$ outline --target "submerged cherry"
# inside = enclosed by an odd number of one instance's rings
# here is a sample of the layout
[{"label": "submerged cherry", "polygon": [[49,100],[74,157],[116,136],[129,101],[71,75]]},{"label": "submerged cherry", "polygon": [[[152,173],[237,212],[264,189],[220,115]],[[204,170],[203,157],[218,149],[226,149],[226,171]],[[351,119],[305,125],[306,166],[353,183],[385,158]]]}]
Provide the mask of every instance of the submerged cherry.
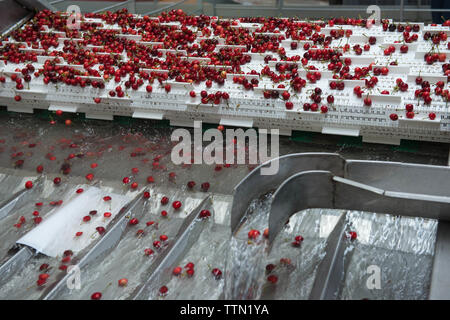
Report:
[{"label": "submerged cherry", "polygon": [[209,190],[210,186],[211,185],[207,182],[205,182],[201,184],[201,187],[202,191],[207,192]]},{"label": "submerged cherry", "polygon": [[153,255],[154,253],[154,251],[152,249],[148,248],[144,250],[144,254],[147,256]]},{"label": "submerged cherry", "polygon": [[259,237],[260,233],[258,230],[253,229],[249,231],[248,234],[248,238],[251,239],[255,240],[256,239]]},{"label": "submerged cherry", "polygon": [[129,222],[130,225],[137,225],[139,222],[137,218],[132,218]]},{"label": "submerged cherry", "polygon": [[172,205],[175,210],[177,210],[181,208],[182,204],[180,201],[174,201]]},{"label": "submerged cherry", "polygon": [[178,266],[179,267],[175,267],[172,272],[173,275],[177,276],[181,274],[182,270],[182,268]]},{"label": "submerged cherry", "polygon": [[98,227],[96,228],[97,232],[101,235],[106,232],[105,228],[100,226],[101,227]]},{"label": "submerged cherry", "polygon": [[40,266],[39,270],[42,271],[44,271],[48,269],[49,267],[50,266],[46,263],[44,263]]},{"label": "submerged cherry", "polygon": [[278,280],[278,277],[275,275],[270,275],[267,277],[267,281],[268,281],[273,284],[276,284]]},{"label": "submerged cherry", "polygon": [[199,217],[203,219],[206,218],[210,217],[211,215],[210,211],[205,209],[203,211],[202,209],[199,215]]},{"label": "submerged cherry", "polygon": [[192,277],[193,276],[195,272],[193,268],[189,269],[186,271],[186,273],[188,277]]},{"label": "submerged cherry", "polygon": [[153,246],[157,249],[159,249],[161,246],[161,242],[156,240],[153,242]]},{"label": "submerged cherry", "polygon": [[100,300],[102,296],[102,293],[100,292],[96,292],[92,294],[91,297],[92,300]]},{"label": "submerged cherry", "polygon": [[193,189],[195,187],[196,183],[194,181],[190,181],[187,183],[187,187],[190,189]]},{"label": "submerged cherry", "polygon": [[164,205],[165,205],[169,202],[169,198],[165,196],[163,196],[161,200],[161,204]]},{"label": "submerged cherry", "polygon": [[167,294],[168,290],[167,286],[163,286],[159,289],[159,293],[161,296],[165,296]]},{"label": "submerged cherry", "polygon": [[118,284],[120,287],[124,287],[127,286],[128,282],[129,281],[125,278],[120,279],[118,280]]},{"label": "submerged cherry", "polygon": [[220,269],[216,268],[215,267],[212,271],[212,273],[214,276],[216,280],[220,280],[222,276],[222,271]]}]

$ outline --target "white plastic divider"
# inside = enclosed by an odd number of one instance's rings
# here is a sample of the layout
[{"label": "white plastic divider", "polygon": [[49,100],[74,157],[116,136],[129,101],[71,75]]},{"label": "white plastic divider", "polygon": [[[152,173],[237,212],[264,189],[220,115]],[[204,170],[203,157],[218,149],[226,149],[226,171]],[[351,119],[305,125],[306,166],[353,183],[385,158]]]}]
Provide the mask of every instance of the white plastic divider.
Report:
[{"label": "white plastic divider", "polygon": [[227,126],[244,127],[250,128],[253,127],[253,120],[236,119],[226,118],[222,118],[219,123],[221,125]]},{"label": "white plastic divider", "polygon": [[333,127],[327,126],[322,128],[322,134],[340,135],[347,136],[351,136],[358,137],[360,134],[360,129],[343,128],[339,127]]},{"label": "white plastic divider", "polygon": [[[128,197],[112,193],[108,193],[96,187],[89,187],[82,193],[56,210],[56,212],[17,241],[17,243],[29,246],[46,255],[53,257],[60,255],[68,248],[71,248],[74,252],[78,252],[85,248],[101,235],[96,230],[97,227],[107,227],[109,223],[124,205],[131,200]],[[91,217],[90,222],[83,222],[83,217],[89,215],[90,210],[98,210],[97,214]],[[103,216],[103,212],[110,212],[112,217],[106,218]],[[103,197],[109,195],[112,199],[104,202]],[[82,236],[78,237],[74,236],[78,232],[83,232]]]},{"label": "white plastic divider", "polygon": [[164,113],[160,112],[156,112],[138,111],[134,111],[132,117],[135,118],[145,119],[162,120],[164,117]]}]

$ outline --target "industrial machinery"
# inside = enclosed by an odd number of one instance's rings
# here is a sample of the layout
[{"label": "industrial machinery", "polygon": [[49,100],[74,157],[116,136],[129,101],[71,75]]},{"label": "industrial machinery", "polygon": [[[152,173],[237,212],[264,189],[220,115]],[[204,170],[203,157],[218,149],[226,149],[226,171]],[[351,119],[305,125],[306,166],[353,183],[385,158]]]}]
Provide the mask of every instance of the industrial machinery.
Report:
[{"label": "industrial machinery", "polygon": [[[433,163],[435,154],[424,160],[383,161],[396,153],[377,155],[377,144],[399,145],[407,141],[423,141],[441,146],[450,142],[450,115],[448,110],[450,66],[449,21],[439,25],[337,18],[324,21],[265,18],[224,19],[203,14],[190,16],[177,9],[155,16],[140,15],[123,10],[93,13],[59,12],[45,1],[9,1],[16,14],[3,20],[0,48],[0,103],[3,107],[0,128],[0,299],[214,299],[450,299],[450,283],[445,271],[450,261],[450,167],[416,162]],[[282,155],[257,166],[223,164],[214,166],[186,164],[178,166],[169,160],[173,146],[168,128],[155,128],[166,120],[171,126],[193,126],[197,119],[223,130],[227,127],[277,129],[276,139],[302,132],[349,137],[373,144],[373,160],[347,159],[335,152],[304,152],[302,147],[285,142]],[[133,121],[147,120],[125,132],[118,123],[98,120]],[[277,161],[279,170],[274,175],[262,175],[261,170]]]}]

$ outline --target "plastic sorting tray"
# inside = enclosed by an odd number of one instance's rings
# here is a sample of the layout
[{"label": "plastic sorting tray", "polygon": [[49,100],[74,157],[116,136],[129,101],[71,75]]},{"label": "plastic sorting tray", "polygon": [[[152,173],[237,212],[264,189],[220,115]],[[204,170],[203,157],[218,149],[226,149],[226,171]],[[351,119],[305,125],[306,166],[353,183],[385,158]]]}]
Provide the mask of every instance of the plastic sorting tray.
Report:
[{"label": "plastic sorting tray", "polygon": [[[178,56],[180,60],[197,61],[203,66],[226,72],[225,83],[220,86],[215,83],[208,89],[204,83],[179,83],[170,79],[162,84],[171,84],[171,90],[168,94],[161,85],[154,84],[152,93],[145,92],[145,85],[136,90],[126,89],[124,98],[110,97],[108,92],[129,79],[124,77],[118,84],[113,81],[106,81],[101,77],[85,77],[92,80],[105,82],[105,89],[82,88],[58,84],[43,85],[42,79],[32,79],[23,90],[16,90],[10,79],[0,85],[0,103],[6,105],[9,111],[32,113],[34,108],[86,113],[87,118],[112,120],[114,115],[156,119],[168,119],[174,125],[188,125],[195,119],[201,118],[204,122],[239,126],[244,123],[261,128],[283,128],[286,135],[293,130],[314,131],[329,134],[360,136],[367,142],[398,144],[404,139],[446,142],[450,141],[450,116],[447,104],[441,97],[432,95],[434,101],[428,106],[414,99],[415,78],[423,75],[424,80],[431,82],[433,91],[436,81],[443,81],[448,88],[447,77],[443,75],[441,61],[428,66],[422,57],[433,48],[446,55],[446,62],[450,56],[445,43],[433,47],[423,39],[423,32],[449,32],[449,28],[442,26],[426,26],[418,22],[420,28],[417,42],[407,44],[409,49],[407,53],[401,54],[402,37],[400,32],[383,32],[381,25],[369,29],[355,26],[342,26],[353,33],[347,40],[351,46],[358,44],[362,46],[368,43],[369,36],[376,36],[377,43],[359,56],[354,54],[352,49],[344,53],[342,59],[348,58],[352,59],[351,70],[371,64],[375,67],[386,67],[390,70],[387,76],[378,76],[379,82],[373,90],[366,90],[373,102],[372,107],[367,107],[353,92],[354,85],[364,86],[364,81],[344,81],[345,87],[343,91],[331,90],[329,86],[333,75],[323,63],[310,60],[310,64],[315,66],[322,76],[316,83],[308,83],[301,93],[296,94],[290,89],[289,80],[275,84],[256,74],[248,74],[252,71],[260,72],[263,67],[268,65],[275,73],[277,64],[296,64],[301,77],[305,78],[310,71],[303,69],[301,62],[283,61],[277,52],[263,53],[247,52],[247,46],[226,44],[226,40],[214,35],[206,36],[195,27],[188,27],[199,34],[192,44],[200,44],[202,40],[215,39],[219,42],[214,51],[218,52],[223,49],[240,50],[251,57],[251,62],[240,66],[247,80],[258,79],[260,84],[249,92],[233,82],[236,75],[229,64],[213,64],[210,58],[203,56],[189,56],[188,51],[177,48],[164,48],[164,42],[144,41],[145,37],[136,28],[130,35],[129,28],[124,34],[118,25],[105,25],[118,30],[116,37],[127,39],[146,46],[157,46],[164,60],[168,54]],[[305,44],[314,45],[311,40],[297,41],[297,49],[291,50],[292,39],[286,39],[285,31],[261,32],[262,24],[246,23],[231,19],[233,28],[243,28],[257,37],[283,37],[279,45],[285,49],[287,57],[303,56]],[[303,111],[303,103],[311,101],[309,97],[315,87],[322,88],[322,104],[328,105],[327,113]],[[227,102],[202,104],[198,95],[203,89],[208,92],[225,91],[231,96]],[[263,90],[290,91],[294,108],[288,111],[283,100],[264,99]],[[16,42],[22,46],[20,50],[38,52],[35,68],[41,67],[46,60],[55,58],[50,56],[51,50],[29,47],[25,42]],[[62,52],[65,40],[79,42],[82,38],[70,39],[66,33],[46,27],[44,31],[59,35],[59,46],[53,50]],[[14,71],[24,65],[0,63],[0,74],[8,76],[15,74],[20,78],[22,73]],[[395,81],[399,77],[410,86],[406,93],[397,91]],[[415,103],[415,119],[407,119],[405,109],[407,103]],[[100,55],[105,48],[88,44],[86,48]],[[342,51],[342,39],[334,39],[330,46]],[[62,61],[59,65],[83,71],[83,65],[72,65]],[[179,22],[169,23],[155,22],[161,26],[170,26],[176,29],[181,27]],[[168,73],[169,70],[142,68],[147,73]],[[396,50],[391,56],[385,56],[383,50],[389,46],[394,46]],[[333,94],[336,101],[331,105],[326,103],[326,96]],[[325,26],[319,32],[326,35],[335,27]],[[400,121],[391,121],[390,113],[396,113]],[[198,98],[189,98],[189,91],[195,91]],[[270,55],[274,60],[265,64],[264,58]],[[128,61],[127,54],[120,53],[122,61]],[[433,121],[428,118],[431,111],[437,116]],[[384,97],[379,93],[385,89],[390,93]],[[15,43],[14,39],[9,39],[2,44]],[[17,94],[22,98],[20,102],[13,100]],[[100,103],[95,103],[94,98],[101,98]],[[92,19],[98,24],[102,19]],[[389,65],[396,60],[398,65]],[[98,70],[98,65],[93,65],[93,69]],[[282,83],[285,88],[277,88]]]}]

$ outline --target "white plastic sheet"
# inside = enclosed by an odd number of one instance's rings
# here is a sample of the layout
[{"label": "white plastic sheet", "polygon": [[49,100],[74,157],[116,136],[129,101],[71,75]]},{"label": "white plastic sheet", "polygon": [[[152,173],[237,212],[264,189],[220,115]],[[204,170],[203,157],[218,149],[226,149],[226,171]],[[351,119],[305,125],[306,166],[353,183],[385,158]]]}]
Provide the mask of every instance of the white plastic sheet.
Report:
[{"label": "white plastic sheet", "polygon": [[[130,198],[121,195],[110,193],[95,187],[89,187],[82,193],[77,195],[64,205],[57,209],[57,211],[48,218],[43,220],[40,224],[17,241],[17,243],[29,246],[46,255],[53,257],[61,256],[65,250],[71,249],[75,254],[85,248],[100,236],[96,229],[98,227],[103,227],[107,230],[108,225]],[[91,216],[90,222],[83,222],[83,216]],[[104,212],[110,212],[112,216],[108,218],[104,217]],[[97,210],[97,215],[91,215],[88,213],[93,210]],[[112,200],[106,201],[103,199],[106,196],[110,196]],[[76,236],[76,232],[83,232],[81,236]]]}]

